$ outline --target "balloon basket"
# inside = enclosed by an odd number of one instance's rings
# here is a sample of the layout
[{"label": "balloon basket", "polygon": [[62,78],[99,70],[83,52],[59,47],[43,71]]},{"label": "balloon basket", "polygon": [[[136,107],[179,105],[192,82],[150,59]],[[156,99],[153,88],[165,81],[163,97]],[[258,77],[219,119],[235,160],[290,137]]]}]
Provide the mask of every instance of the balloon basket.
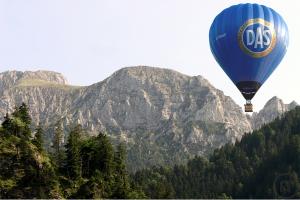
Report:
[{"label": "balloon basket", "polygon": [[253,112],[253,106],[251,102],[252,101],[247,101],[245,105],[244,103],[245,112]]}]

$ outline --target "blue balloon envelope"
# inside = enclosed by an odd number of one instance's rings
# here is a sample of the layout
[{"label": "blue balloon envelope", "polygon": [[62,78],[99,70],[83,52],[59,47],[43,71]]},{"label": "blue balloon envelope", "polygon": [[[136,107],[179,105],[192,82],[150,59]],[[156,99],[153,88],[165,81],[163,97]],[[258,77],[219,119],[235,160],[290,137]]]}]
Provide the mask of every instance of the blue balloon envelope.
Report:
[{"label": "blue balloon envelope", "polygon": [[250,101],[254,96],[258,90],[276,68],[286,53],[289,39],[287,26],[282,17],[272,9],[262,5],[254,4],[240,4],[229,7],[216,16],[210,28],[209,35],[209,39],[211,50],[216,60],[240,91],[246,100]]}]

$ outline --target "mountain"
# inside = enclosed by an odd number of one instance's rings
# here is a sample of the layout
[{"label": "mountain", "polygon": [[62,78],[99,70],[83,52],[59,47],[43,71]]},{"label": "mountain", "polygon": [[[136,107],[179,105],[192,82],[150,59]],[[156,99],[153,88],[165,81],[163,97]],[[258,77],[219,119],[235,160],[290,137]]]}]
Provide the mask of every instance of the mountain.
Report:
[{"label": "mountain", "polygon": [[93,135],[97,134],[101,131],[107,133],[116,144],[122,141],[126,143],[128,148],[128,158],[129,168],[133,170],[156,164],[162,165],[180,163],[195,155],[209,155],[213,149],[219,148],[228,142],[232,143],[241,139],[244,133],[252,131],[252,126],[256,128],[260,117],[268,120],[267,112],[255,115],[255,120],[246,116],[239,105],[221,91],[213,87],[207,80],[200,76],[191,77],[172,70],[142,66],[124,68],[119,70],[103,81],[84,87],[68,85],[67,81],[60,73],[44,71],[28,72],[8,71],[0,74],[0,114],[1,119],[7,111],[11,112],[15,105],[20,105],[22,101],[29,105],[34,124],[40,122],[49,130],[47,137],[48,141],[52,139],[51,129],[60,117],[66,130],[75,122],[80,123],[88,130],[88,134]]},{"label": "mountain", "polygon": [[277,97],[275,96],[269,100],[265,105],[262,110],[261,110],[257,113],[253,113],[252,118],[250,119],[252,126],[253,129],[259,129],[262,125],[267,124],[274,120],[276,118],[281,116],[286,112],[291,110],[295,108],[298,104],[294,101],[289,104],[284,104],[284,102],[280,99]]}]

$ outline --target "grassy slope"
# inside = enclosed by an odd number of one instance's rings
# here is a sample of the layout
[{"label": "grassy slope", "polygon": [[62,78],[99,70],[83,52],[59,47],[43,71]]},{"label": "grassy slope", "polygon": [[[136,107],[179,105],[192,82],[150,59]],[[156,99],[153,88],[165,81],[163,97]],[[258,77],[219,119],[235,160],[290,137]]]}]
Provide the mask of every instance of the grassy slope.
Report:
[{"label": "grassy slope", "polygon": [[53,82],[43,80],[39,79],[21,79],[16,86],[13,87],[33,87],[31,86],[38,87],[49,87],[61,89],[68,90],[83,88],[85,86],[80,86],[66,85]]}]

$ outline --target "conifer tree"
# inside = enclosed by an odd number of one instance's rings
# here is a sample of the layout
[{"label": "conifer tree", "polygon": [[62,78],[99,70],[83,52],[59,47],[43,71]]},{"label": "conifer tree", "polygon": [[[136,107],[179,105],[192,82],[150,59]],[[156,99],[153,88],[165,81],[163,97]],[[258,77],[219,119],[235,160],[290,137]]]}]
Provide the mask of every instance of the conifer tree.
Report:
[{"label": "conifer tree", "polygon": [[66,146],[66,170],[68,174],[68,175],[71,179],[75,180],[81,177],[81,161],[80,148],[80,144],[82,129],[81,125],[76,125],[75,127],[71,129]]},{"label": "conifer tree", "polygon": [[33,142],[40,152],[43,151],[43,147],[44,143],[43,139],[44,131],[42,127],[41,122],[36,129],[36,132],[34,138],[32,142]]},{"label": "conifer tree", "polygon": [[63,144],[63,135],[64,137],[63,131],[61,118],[60,121],[59,119],[55,125],[54,130],[54,135],[52,143],[53,152],[53,156],[54,162],[55,163],[57,168],[60,169],[63,167],[63,160],[64,158],[62,142]]},{"label": "conifer tree", "polygon": [[10,116],[7,112],[6,115],[5,114],[4,119],[1,125],[2,125],[3,130],[2,133],[3,135],[7,135],[10,134],[11,130],[11,125],[12,125]]},{"label": "conifer tree", "polygon": [[15,109],[13,113],[12,114],[12,118],[8,118],[10,119],[6,125],[8,125],[10,130],[12,134],[26,140],[30,140],[31,136],[31,132],[30,128],[31,124],[31,118],[29,114],[29,110],[26,104],[25,103],[21,103],[23,104],[19,107],[15,107]]},{"label": "conifer tree", "polygon": [[0,139],[0,183],[0,198],[57,198],[61,197],[60,194],[59,187],[56,174],[51,164],[50,159],[45,151],[38,151],[35,147],[38,140],[40,145],[42,142],[37,135],[33,140],[29,140],[32,133],[30,129],[30,123],[31,121],[26,104],[22,104],[21,106],[16,108],[11,117],[7,114],[3,123],[2,124],[2,128],[0,132],[5,132],[5,137]]},{"label": "conifer tree", "polygon": [[98,148],[96,154],[96,159],[97,159],[95,163],[96,164],[96,168],[103,172],[105,175],[110,176],[112,172],[113,168],[113,166],[114,152],[113,147],[108,138],[104,133],[101,133],[96,137],[98,145],[97,143]]},{"label": "conifer tree", "polygon": [[129,185],[128,174],[126,170],[126,165],[125,161],[126,157],[126,149],[124,144],[122,143],[117,146],[117,150],[115,153],[115,176],[115,188],[114,197],[117,198],[123,198],[123,199],[127,197],[129,192]]},{"label": "conifer tree", "polygon": [[20,107],[15,108],[15,110],[12,115],[15,117],[17,117],[21,119],[27,126],[28,124],[28,128],[31,124],[31,120],[32,121],[30,116],[29,113],[29,109],[27,105],[23,102]]}]

